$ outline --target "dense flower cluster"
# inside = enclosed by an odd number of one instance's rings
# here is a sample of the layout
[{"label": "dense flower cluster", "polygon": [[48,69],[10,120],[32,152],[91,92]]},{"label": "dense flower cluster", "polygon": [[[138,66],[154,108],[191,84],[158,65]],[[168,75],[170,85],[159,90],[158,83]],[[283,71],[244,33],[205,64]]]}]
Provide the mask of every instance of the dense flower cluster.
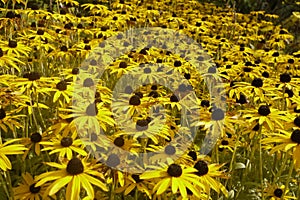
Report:
[{"label": "dense flower cluster", "polygon": [[[296,199],[296,193],[300,194],[299,184],[300,154],[300,50],[287,55],[286,50],[295,37],[279,25],[274,25],[272,20],[278,16],[259,11],[241,15],[231,8],[223,8],[193,0],[157,0],[149,1],[131,0],[95,1],[85,4],[72,0],[57,0],[53,10],[42,9],[23,1],[13,1],[13,9],[8,6],[9,2],[2,0],[5,6],[1,8],[0,29],[0,131],[1,135],[0,146],[1,194],[10,199],[134,199],[249,199],[253,197],[265,199]],[[123,40],[125,31],[159,26],[162,31],[170,29],[191,38],[202,47],[202,54],[193,51],[192,46],[177,53],[170,51],[181,44],[177,41],[156,41],[164,47],[142,46],[116,58],[104,54],[117,46],[126,48],[131,47],[133,41]],[[222,120],[223,126],[219,128],[220,135],[215,148],[205,155],[201,149],[203,140],[212,127],[219,126]],[[219,98],[226,103],[226,111],[218,107],[217,99],[211,98],[207,79],[224,82],[225,90],[220,92]],[[118,81],[129,74],[146,84],[140,85],[136,88]],[[146,168],[145,173],[132,173],[117,169],[129,165],[135,170]],[[161,81],[172,82],[177,87],[174,91],[164,86]],[[203,71],[199,72],[194,65],[190,55],[201,64]],[[107,40],[112,37],[117,38],[114,46],[108,45]],[[134,162],[143,153],[143,163]],[[192,117],[182,116],[182,112],[193,113]],[[196,132],[191,137],[191,130],[185,128],[187,124]],[[194,115],[194,107],[200,108],[198,115]],[[125,157],[124,151],[130,152],[131,158]],[[119,83],[122,87],[120,91],[114,92]],[[179,74],[180,81],[174,79],[174,74]],[[147,36],[147,31],[142,34]]]}]

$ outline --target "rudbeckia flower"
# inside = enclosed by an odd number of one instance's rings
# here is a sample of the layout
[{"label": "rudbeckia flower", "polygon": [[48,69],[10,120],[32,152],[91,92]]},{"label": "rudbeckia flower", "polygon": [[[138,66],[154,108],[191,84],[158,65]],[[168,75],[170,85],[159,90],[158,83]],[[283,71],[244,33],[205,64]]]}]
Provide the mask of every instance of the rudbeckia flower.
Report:
[{"label": "rudbeckia flower", "polygon": [[173,164],[156,167],[159,169],[152,170],[148,172],[144,172],[140,177],[141,179],[157,181],[152,191],[157,195],[161,195],[166,192],[171,190],[174,195],[178,190],[183,198],[187,197],[187,188],[194,193],[199,198],[200,193],[197,189],[197,185],[200,188],[204,188],[203,184],[197,181],[198,179],[197,175],[195,174],[197,171],[195,168],[182,166],[178,164],[174,163]]},{"label": "rudbeckia flower", "polygon": [[60,164],[52,162],[45,163],[50,166],[58,169],[59,170],[44,173],[36,177],[36,182],[35,187],[43,186],[46,182],[52,182],[47,188],[45,192],[44,197],[47,195],[53,195],[55,194],[66,185],[67,185],[66,191],[65,195],[67,200],[79,199],[80,195],[80,191],[82,187],[87,193],[88,197],[94,198],[94,190],[92,186],[93,185],[97,186],[104,191],[108,191],[107,187],[102,181],[104,178],[103,174],[97,171],[97,168],[101,165],[91,162],[87,162],[87,157],[80,159],[76,157],[68,161]]},{"label": "rudbeckia flower", "polygon": [[0,49],[0,61],[1,67],[3,67],[7,69],[8,70],[10,65],[12,67],[15,69],[19,72],[21,72],[21,70],[19,66],[17,65],[22,64],[26,64],[18,58],[13,55],[8,55],[4,52],[3,51],[1,47]]},{"label": "rudbeckia flower", "polygon": [[[72,86],[70,86],[68,82],[64,80],[59,80],[61,81],[58,81],[53,89],[55,92],[53,96],[53,101],[54,103],[58,101],[59,101],[59,104],[63,107],[64,102],[69,103],[71,99],[70,98],[72,95]],[[60,99],[58,99],[62,96],[64,98]]]},{"label": "rudbeckia flower", "polygon": [[29,57],[28,56],[29,52],[32,50],[31,48],[25,45],[21,42],[19,42],[15,40],[9,40],[7,44],[7,42],[0,41],[0,46],[4,52],[7,52],[7,55],[10,56],[19,58],[23,56]]},{"label": "rudbeckia flower", "polygon": [[300,141],[300,129],[296,129],[291,131],[279,130],[279,133],[275,133],[267,134],[267,138],[262,139],[262,144],[271,144],[275,143],[279,145],[277,145],[271,149],[270,154],[273,154],[274,152],[281,151],[287,151],[292,150],[293,154],[293,158],[295,165],[296,169],[300,168],[300,145],[299,147]]},{"label": "rudbeckia flower", "polygon": [[[265,127],[270,130],[274,130],[275,127],[278,127],[283,128],[284,122],[285,120],[286,122],[290,121],[290,116],[287,111],[281,111],[277,109],[272,108],[271,109],[269,105],[260,105],[257,110],[246,110],[242,112],[246,113],[242,116],[245,118],[250,118],[249,121],[249,122],[253,122],[254,120],[258,120],[259,125],[263,125]],[[252,114],[247,114],[250,113]]]},{"label": "rudbeckia flower", "polygon": [[51,141],[42,141],[39,143],[45,147],[41,150],[43,151],[47,151],[50,150],[50,155],[55,153],[59,153],[59,157],[64,158],[65,156],[70,160],[74,154],[75,152],[83,156],[86,156],[87,154],[83,149],[82,147],[83,145],[82,141],[80,139],[76,139],[77,135],[77,133],[75,132],[70,136],[66,135],[62,135],[58,134],[59,135],[54,136],[49,140]]},{"label": "rudbeckia flower", "polygon": [[12,139],[2,144],[2,140],[0,146],[0,166],[1,170],[5,171],[13,169],[10,161],[7,157],[7,155],[10,155],[23,154],[26,149],[27,151],[27,148],[23,146],[25,145],[19,144],[12,144],[12,143],[20,141],[20,139]]},{"label": "rudbeckia flower", "polygon": [[31,174],[27,173],[25,173],[21,175],[23,179],[21,184],[13,189],[14,193],[14,198],[17,200],[32,200],[32,199],[36,200],[40,200],[44,199],[47,200],[51,200],[52,198],[56,199],[53,195],[51,198],[48,196],[43,198],[43,196],[46,190],[48,184],[46,184],[42,186],[36,186],[36,181],[34,181],[34,179]]},{"label": "rudbeckia flower", "polygon": [[224,186],[217,180],[214,179],[218,177],[222,178],[226,178],[224,171],[220,171],[220,168],[224,166],[226,164],[209,164],[205,161],[203,160],[199,160],[194,164],[194,168],[198,170],[196,171],[198,172],[194,173],[200,177],[197,179],[200,183],[204,185],[206,193],[208,194],[211,188],[217,192],[218,193],[222,192],[225,196],[228,196],[228,192]]},{"label": "rudbeckia flower", "polygon": [[149,185],[153,185],[154,184],[150,182],[152,181],[146,180],[141,179],[139,174],[130,174],[132,175],[127,175],[125,178],[125,182],[124,186],[120,187],[115,190],[116,193],[120,193],[123,192],[125,196],[126,194],[127,196],[130,192],[134,191],[134,189],[138,190],[140,192],[145,193],[151,200],[151,192],[149,189]]},{"label": "rudbeckia flower", "polygon": [[8,128],[13,132],[17,131],[13,128],[17,128],[18,129],[22,127],[22,125],[16,120],[19,119],[21,117],[25,117],[25,115],[13,115],[13,114],[15,111],[14,110],[10,111],[8,111],[2,107],[0,109],[0,131],[1,129],[5,132],[8,132]]},{"label": "rudbeckia flower", "polygon": [[284,185],[280,185],[282,186],[268,184],[268,187],[263,191],[265,194],[265,196],[270,198],[270,200],[284,200],[297,199],[296,197],[292,196],[289,195],[289,191],[287,188],[286,190]]}]

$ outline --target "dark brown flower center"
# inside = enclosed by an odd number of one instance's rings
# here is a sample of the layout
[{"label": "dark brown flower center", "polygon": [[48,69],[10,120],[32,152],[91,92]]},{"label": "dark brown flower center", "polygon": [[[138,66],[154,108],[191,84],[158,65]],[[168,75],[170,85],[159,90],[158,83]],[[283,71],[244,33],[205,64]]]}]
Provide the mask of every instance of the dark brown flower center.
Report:
[{"label": "dark brown flower center", "polygon": [[91,135],[91,140],[92,142],[97,140],[98,138],[97,134],[93,132]]},{"label": "dark brown flower center", "polygon": [[144,68],[144,73],[147,74],[151,73],[151,69],[149,67],[145,67],[147,68]]},{"label": "dark brown flower center", "polygon": [[283,190],[279,188],[278,188],[274,190],[274,195],[279,198],[281,198],[283,194]]},{"label": "dark brown flower center", "polygon": [[174,63],[174,67],[180,67],[182,65],[181,61],[175,61]]},{"label": "dark brown flower center", "polygon": [[139,178],[141,177],[137,174],[133,174],[132,177],[136,183],[139,183],[143,181],[144,180]]},{"label": "dark brown flower center", "polygon": [[61,140],[61,145],[64,147],[68,147],[72,145],[73,143],[73,139],[70,137],[63,137]]},{"label": "dark brown flower center", "polygon": [[9,40],[9,42],[8,46],[11,48],[16,48],[17,46],[17,42],[13,40]]},{"label": "dark brown flower center", "polygon": [[173,102],[179,102],[179,101],[176,95],[173,94],[170,98],[170,101]]},{"label": "dark brown flower center", "polygon": [[6,117],[6,113],[4,109],[2,108],[0,108],[0,120],[4,119]]},{"label": "dark brown flower center", "polygon": [[131,86],[126,86],[125,88],[125,92],[126,94],[130,94],[134,91],[133,90]]},{"label": "dark brown flower center", "polygon": [[156,85],[152,85],[151,88],[151,90],[157,90],[158,88],[158,86]]},{"label": "dark brown flower center", "polygon": [[168,167],[167,172],[168,174],[173,177],[180,177],[182,174],[182,169],[180,165],[176,164],[172,164]]},{"label": "dark brown flower center", "polygon": [[238,98],[240,99],[236,98],[236,103],[244,104],[247,103],[247,100],[245,95],[244,94],[240,94],[240,98]]},{"label": "dark brown flower center", "polygon": [[212,115],[211,116],[212,120],[220,120],[224,119],[225,115],[224,111],[222,109],[218,108],[214,109],[213,108]]},{"label": "dark brown flower center", "polygon": [[44,34],[44,30],[38,29],[37,34],[39,35],[43,35]]},{"label": "dark brown flower center", "polygon": [[68,51],[68,49],[65,45],[61,47],[60,50],[66,52]]},{"label": "dark brown flower center", "polygon": [[269,115],[270,114],[270,110],[269,106],[265,105],[263,105],[259,107],[258,112],[260,115],[265,116]]},{"label": "dark brown flower center", "polygon": [[138,95],[134,95],[130,98],[129,103],[130,105],[134,105],[135,106],[140,105],[141,101],[140,102],[140,97]]},{"label": "dark brown flower center", "polygon": [[165,150],[164,150],[167,155],[174,155],[176,152],[176,150],[174,146],[170,145],[169,145],[165,147]]},{"label": "dark brown flower center", "polygon": [[79,74],[79,68],[76,67],[72,69],[72,74],[74,75]]},{"label": "dark brown flower center", "polygon": [[265,71],[265,72],[262,73],[262,76],[266,78],[269,78],[269,73]]},{"label": "dark brown flower center", "polygon": [[29,189],[32,194],[36,194],[39,193],[39,192],[41,188],[40,186],[36,187],[35,188],[35,183],[33,184],[31,184],[29,188]]},{"label": "dark brown flower center", "polygon": [[215,74],[217,72],[217,68],[214,66],[212,66],[208,68],[208,73]]},{"label": "dark brown flower center", "polygon": [[64,81],[60,81],[60,82],[56,84],[56,89],[60,90],[58,91],[63,91],[67,89],[67,82],[63,80]]},{"label": "dark brown flower center", "polygon": [[300,130],[296,129],[298,130],[294,130],[291,135],[291,140],[296,143],[300,144]]},{"label": "dark brown flower center", "polygon": [[40,75],[38,72],[28,72],[30,73],[25,73],[23,76],[23,78],[27,78],[31,81],[34,81],[40,79],[41,76]]},{"label": "dark brown flower center", "polygon": [[96,104],[95,103],[91,103],[87,108],[86,110],[86,114],[89,116],[96,116],[98,114],[98,110]]},{"label": "dark brown flower center", "polygon": [[204,107],[209,107],[210,105],[210,104],[209,100],[202,100],[201,102],[201,106]]},{"label": "dark brown flower center", "polygon": [[230,143],[226,140],[222,140],[221,143],[223,145],[228,145]]},{"label": "dark brown flower center", "polygon": [[148,124],[149,122],[145,119],[141,119],[143,120],[137,120],[136,125],[136,129],[139,131],[143,131],[148,129]]},{"label": "dark brown flower center", "polygon": [[300,116],[297,116],[294,120],[294,124],[299,127],[300,127]]},{"label": "dark brown flower center", "polygon": [[207,174],[209,170],[208,165],[205,161],[198,161],[194,166],[194,168],[198,170],[198,172],[196,174],[200,176],[206,175]]},{"label": "dark brown flower center", "polygon": [[123,138],[122,137],[118,137],[114,140],[114,144],[119,147],[122,147],[124,144],[125,143]]},{"label": "dark brown flower center", "polygon": [[31,142],[37,143],[41,141],[42,139],[42,138],[41,134],[40,134],[36,132],[36,133],[31,134],[30,138],[31,140]]},{"label": "dark brown flower center", "polygon": [[94,85],[94,82],[92,78],[86,78],[83,83],[83,86],[86,87],[90,87]]},{"label": "dark brown flower center", "polygon": [[280,82],[285,83],[287,83],[291,81],[291,76],[289,74],[285,73],[284,74],[280,74]]},{"label": "dark brown flower center", "polygon": [[192,158],[193,161],[196,161],[197,159],[197,153],[194,151],[189,151],[188,155]]},{"label": "dark brown flower center", "polygon": [[123,68],[123,69],[127,68],[127,63],[125,62],[120,62],[119,64],[119,68]]},{"label": "dark brown flower center", "polygon": [[263,80],[259,78],[255,78],[252,82],[251,85],[258,88],[263,86]]},{"label": "dark brown flower center", "polygon": [[118,156],[119,155],[113,154],[111,154],[108,158],[106,162],[107,166],[111,167],[115,167],[120,164],[120,160]]},{"label": "dark brown flower center", "polygon": [[69,174],[74,175],[80,174],[84,172],[84,167],[80,159],[78,158],[74,158],[72,159],[68,162],[66,170]]}]

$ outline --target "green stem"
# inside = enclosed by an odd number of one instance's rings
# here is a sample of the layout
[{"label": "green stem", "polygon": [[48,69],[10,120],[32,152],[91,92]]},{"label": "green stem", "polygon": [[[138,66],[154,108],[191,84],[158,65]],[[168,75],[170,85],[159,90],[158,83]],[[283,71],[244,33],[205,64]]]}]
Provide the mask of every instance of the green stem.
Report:
[{"label": "green stem", "polygon": [[285,153],[285,158],[284,159],[282,164],[281,162],[281,166],[279,170],[274,178],[273,183],[276,183],[278,181],[275,179],[279,179],[281,175],[283,170],[286,165],[288,159],[288,155],[286,154]]},{"label": "green stem", "polygon": [[1,177],[0,175],[1,180],[1,184],[5,192],[7,197],[11,196],[9,194],[9,193],[6,182],[5,181],[3,178],[3,173],[1,170]]},{"label": "green stem", "polygon": [[290,179],[291,181],[291,177],[294,167],[294,163],[295,162],[291,161],[288,175],[285,185],[285,191],[286,191],[289,185]]},{"label": "green stem", "polygon": [[[239,139],[240,141],[240,134],[238,134],[238,138],[236,139],[233,153],[232,158],[230,162],[229,170],[229,174],[230,172],[232,177],[233,174],[232,172],[233,170],[233,166],[236,159],[235,160],[236,156],[237,150]],[[225,183],[225,187],[227,186],[229,179],[227,179]]]},{"label": "green stem", "polygon": [[10,175],[9,171],[6,171],[4,175],[6,178],[6,183],[8,187],[9,194],[8,198],[9,200],[13,200],[14,199],[13,196],[12,184]]},{"label": "green stem", "polygon": [[134,200],[138,200],[138,189],[136,187],[135,192]]},{"label": "green stem", "polygon": [[[263,192],[264,186],[264,182],[263,169],[263,165],[262,150],[262,142],[261,144],[262,136],[262,127],[260,127],[259,132],[259,151],[260,167],[260,175],[261,185],[261,189]],[[264,193],[262,192],[262,200],[266,199],[264,197]]]}]

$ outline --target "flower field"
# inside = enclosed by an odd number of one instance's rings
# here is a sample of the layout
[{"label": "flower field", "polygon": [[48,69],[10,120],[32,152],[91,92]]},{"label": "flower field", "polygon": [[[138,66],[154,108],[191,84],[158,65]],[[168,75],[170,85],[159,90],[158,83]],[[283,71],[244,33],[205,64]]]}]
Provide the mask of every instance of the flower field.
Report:
[{"label": "flower field", "polygon": [[[195,0],[99,0],[86,2],[71,0],[56,0],[49,3],[18,0],[1,0],[0,31],[0,200],[145,200],[149,199],[166,200],[191,200],[195,199],[234,200],[283,200],[300,199],[300,53],[297,36],[275,22],[279,16],[259,11],[242,14],[229,6],[219,7],[211,3],[201,3]],[[300,25],[300,12],[293,12],[291,16],[295,27]]]}]

